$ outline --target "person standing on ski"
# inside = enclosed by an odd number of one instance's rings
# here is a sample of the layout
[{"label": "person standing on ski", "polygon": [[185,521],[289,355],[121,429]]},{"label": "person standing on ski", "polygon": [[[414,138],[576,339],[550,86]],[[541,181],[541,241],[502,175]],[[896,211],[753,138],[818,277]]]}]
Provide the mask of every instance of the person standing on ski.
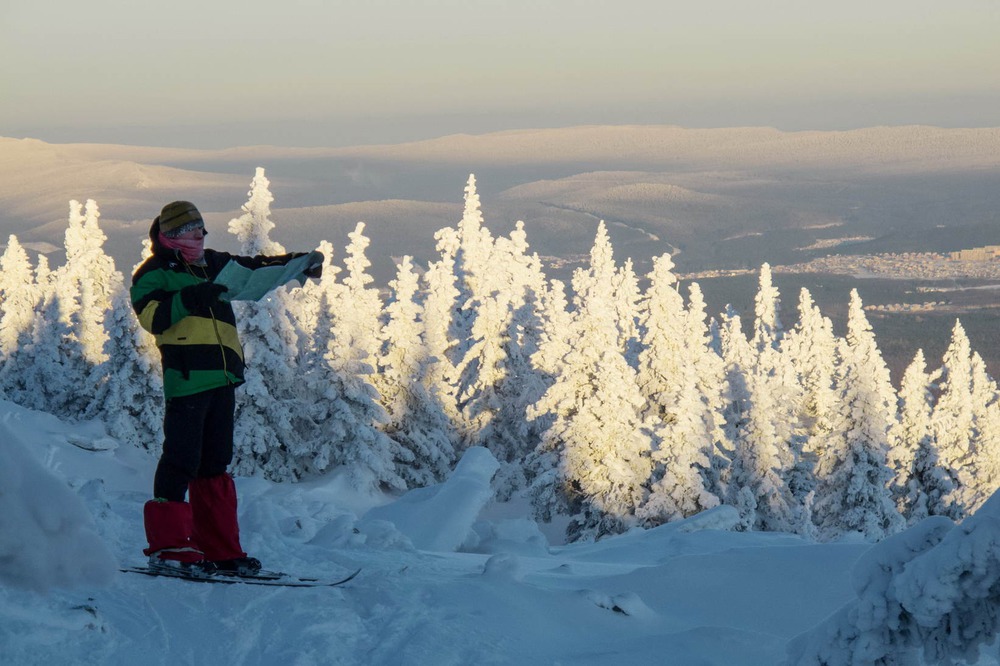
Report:
[{"label": "person standing on ski", "polygon": [[[177,201],[166,205],[151,225],[152,255],[134,273],[129,297],[142,327],[154,335],[161,355],[165,404],[163,449],[154,477],[153,498],[144,505],[144,522],[148,545],[144,551],[153,567],[175,567],[204,573],[251,574],[261,570],[261,562],[245,553],[240,545],[235,484],[227,471],[234,451],[235,388],[244,382],[244,360],[232,304],[219,298],[228,288],[212,281],[231,260],[250,270],[284,265],[306,253],[253,257],[237,256],[204,248],[205,229],[202,215],[191,202]],[[304,272],[305,277],[320,277],[321,263]]]}]

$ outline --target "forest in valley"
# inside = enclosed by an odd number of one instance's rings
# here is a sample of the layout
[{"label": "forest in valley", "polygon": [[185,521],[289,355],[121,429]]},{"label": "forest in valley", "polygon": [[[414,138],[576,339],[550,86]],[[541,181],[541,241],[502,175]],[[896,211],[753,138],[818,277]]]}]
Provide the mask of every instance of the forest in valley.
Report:
[{"label": "forest in valley", "polygon": [[[589,539],[678,520],[722,504],[738,509],[741,529],[791,532],[823,542],[854,534],[876,542],[932,514],[960,520],[977,510],[1000,485],[1000,393],[957,320],[945,356],[929,360],[919,351],[895,388],[857,291],[851,293],[846,335],[840,337],[804,288],[792,307],[773,285],[769,265],[761,265],[755,301],[709,314],[697,282],[681,289],[669,253],[656,258],[648,275],[637,276],[631,261],[617,262],[604,224],[599,227],[586,265],[575,271],[569,284],[547,278],[541,258],[531,251],[523,221],[507,236],[494,236],[485,224],[474,177],[468,178],[462,220],[435,233],[437,256],[424,267],[403,256],[386,295],[373,286],[364,224],[359,222],[342,251],[326,240],[317,245],[326,258],[322,278],[275,291],[260,301],[236,303],[247,366],[246,385],[238,392],[235,473],[293,482],[340,470],[357,486],[399,492],[440,482],[470,446],[487,447],[502,465],[493,482],[499,500],[524,497],[540,521],[567,520],[567,540]],[[12,235],[0,260],[0,398],[71,420],[98,420],[123,445],[159,450],[163,404],[158,352],[153,337],[140,328],[129,299],[131,269],[123,272],[104,251],[98,204],[70,202],[64,265],[53,269],[43,253],[34,261]],[[243,213],[228,224],[245,255],[285,253],[269,208],[273,200],[263,168],[257,170]]]}]

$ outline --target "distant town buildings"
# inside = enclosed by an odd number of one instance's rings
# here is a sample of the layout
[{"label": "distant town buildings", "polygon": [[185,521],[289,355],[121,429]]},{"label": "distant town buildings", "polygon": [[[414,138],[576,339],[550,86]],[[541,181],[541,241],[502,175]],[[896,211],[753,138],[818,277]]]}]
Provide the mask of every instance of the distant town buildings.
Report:
[{"label": "distant town buildings", "polygon": [[[852,275],[860,279],[871,278],[910,280],[952,280],[959,279],[1000,280],[1000,245],[946,254],[936,253],[910,253],[867,255],[832,255],[793,265],[771,265],[773,273],[824,273]],[[718,269],[677,275],[681,279],[705,279],[757,273],[755,268],[741,269]]]},{"label": "distant town buildings", "polygon": [[1000,258],[1000,245],[992,245],[983,247],[957,251],[949,253],[949,258],[953,261],[992,261]]}]

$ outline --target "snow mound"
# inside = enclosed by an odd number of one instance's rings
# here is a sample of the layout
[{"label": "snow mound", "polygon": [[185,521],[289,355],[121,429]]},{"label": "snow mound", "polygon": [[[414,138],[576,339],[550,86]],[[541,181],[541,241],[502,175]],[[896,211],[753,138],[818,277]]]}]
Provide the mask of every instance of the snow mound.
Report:
[{"label": "snow mound", "polygon": [[503,553],[490,557],[484,565],[483,576],[487,578],[510,581],[519,581],[523,580],[524,574],[520,560],[516,555]]},{"label": "snow mound", "polygon": [[9,424],[13,415],[9,413],[0,418],[0,581],[8,585],[43,591],[53,587],[67,587],[84,583],[108,583],[117,570],[117,564],[113,556],[95,532],[92,519],[80,497],[75,494],[60,480],[49,473],[30,455],[25,444]]},{"label": "snow mound", "polygon": [[548,542],[535,521],[529,518],[519,518],[494,521],[480,521],[475,523],[467,540],[462,546],[461,551],[486,554],[511,553],[528,556],[543,556],[548,553]]},{"label": "snow mound", "polygon": [[500,465],[490,451],[481,447],[473,447],[467,450],[451,475],[444,483],[410,491],[392,503],[371,509],[363,517],[358,526],[362,533],[368,533],[374,521],[386,521],[394,524],[400,533],[408,538],[417,549],[432,551],[455,551],[465,543],[480,512],[494,496],[490,482]]},{"label": "snow mound", "polygon": [[975,514],[957,526],[944,517],[930,517],[906,531],[882,541],[859,559],[851,573],[857,597],[820,625],[790,642],[789,663],[843,665],[858,663],[952,663],[956,660],[976,662],[981,647],[995,642],[1000,629],[1000,491]]}]

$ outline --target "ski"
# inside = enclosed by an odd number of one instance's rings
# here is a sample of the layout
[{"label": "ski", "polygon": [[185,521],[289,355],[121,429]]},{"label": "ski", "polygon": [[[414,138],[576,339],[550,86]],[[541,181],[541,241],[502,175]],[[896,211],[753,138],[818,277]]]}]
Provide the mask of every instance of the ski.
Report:
[{"label": "ski", "polygon": [[360,568],[343,578],[334,580],[306,577],[298,577],[283,573],[264,570],[253,575],[227,575],[219,573],[208,575],[203,575],[179,570],[163,569],[156,569],[145,566],[131,566],[120,568],[122,573],[134,573],[154,577],[168,577],[195,582],[210,583],[256,585],[290,587],[335,587],[348,582],[353,579],[361,572]]}]

